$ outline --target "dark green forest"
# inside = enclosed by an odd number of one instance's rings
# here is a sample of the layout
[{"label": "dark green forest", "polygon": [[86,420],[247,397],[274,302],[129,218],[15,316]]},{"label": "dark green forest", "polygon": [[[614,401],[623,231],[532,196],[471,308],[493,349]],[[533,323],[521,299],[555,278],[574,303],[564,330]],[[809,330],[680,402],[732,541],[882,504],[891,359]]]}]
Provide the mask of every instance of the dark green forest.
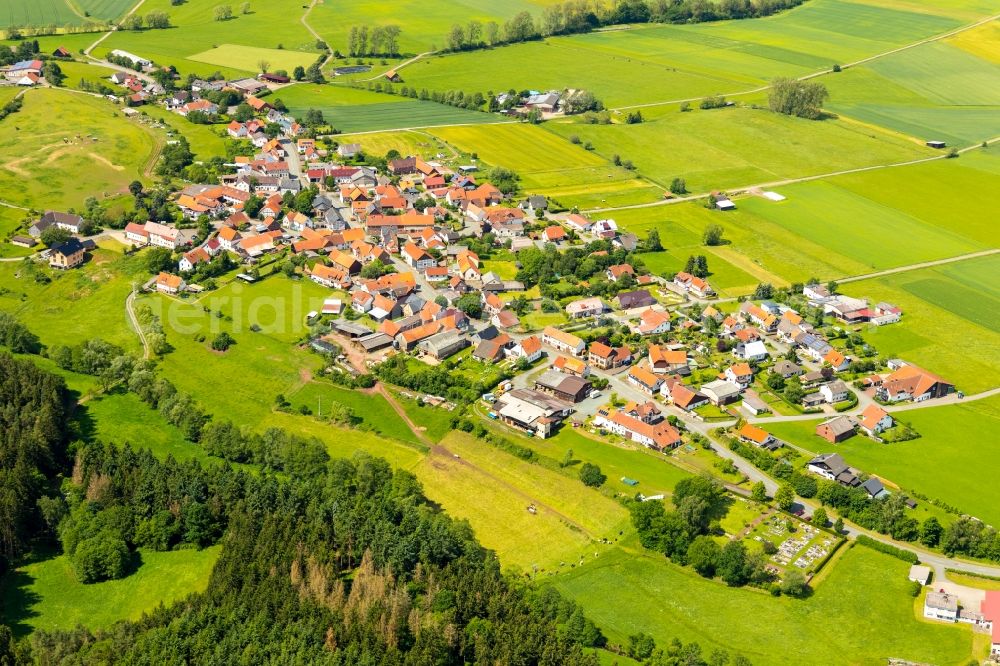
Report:
[{"label": "dark green forest", "polygon": [[502,575],[496,556],[479,545],[467,524],[451,520],[428,502],[414,476],[368,456],[328,461],[324,474],[295,479],[236,470],[230,466],[160,461],[147,452],[103,444],[69,443],[68,417],[72,406],[63,381],[26,361],[0,354],[0,402],[3,548],[5,568],[39,541],[58,541],[73,558],[78,575],[100,578],[127,574],[130,556],[138,546],[166,549],[222,543],[223,548],[206,592],[105,632],[38,633],[16,643],[6,627],[0,628],[0,664],[168,663],[502,664],[597,664],[582,648],[603,643],[603,637],[577,606],[549,588],[538,589]]}]

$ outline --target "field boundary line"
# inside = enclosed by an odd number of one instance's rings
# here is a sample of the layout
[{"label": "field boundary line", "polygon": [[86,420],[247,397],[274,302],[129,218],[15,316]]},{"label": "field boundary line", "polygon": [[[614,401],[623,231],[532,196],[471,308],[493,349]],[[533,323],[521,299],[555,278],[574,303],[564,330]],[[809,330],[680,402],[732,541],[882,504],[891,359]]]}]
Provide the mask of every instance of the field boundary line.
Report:
[{"label": "field boundary line", "polygon": [[[746,194],[751,190],[765,188],[778,187],[856,173],[892,168],[911,166],[950,158],[949,154],[945,153],[906,161],[860,167],[821,174],[792,178],[749,185],[726,188],[727,192],[734,195]],[[624,206],[583,209],[581,213],[601,213],[625,210],[648,208],[699,200],[709,197],[709,192]],[[956,150],[959,155],[982,147],[982,144],[991,145],[1000,141],[1000,136]],[[649,180],[639,171],[638,175]]]},{"label": "field boundary line", "polygon": [[883,270],[877,272],[845,277],[837,280],[838,284],[867,280],[900,273],[943,265],[971,259],[989,256],[1000,253],[1000,248],[994,248],[986,250],[979,251],[942,259],[923,262]]}]

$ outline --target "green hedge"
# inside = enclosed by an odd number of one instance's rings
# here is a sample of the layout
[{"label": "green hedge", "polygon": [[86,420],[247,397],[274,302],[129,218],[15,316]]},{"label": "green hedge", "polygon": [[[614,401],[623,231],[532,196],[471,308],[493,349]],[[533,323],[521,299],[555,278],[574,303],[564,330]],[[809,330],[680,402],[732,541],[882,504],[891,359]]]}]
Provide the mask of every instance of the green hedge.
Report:
[{"label": "green hedge", "polygon": [[917,564],[919,560],[918,556],[914,552],[896,547],[873,539],[865,535],[859,535],[856,539],[857,543],[886,554],[911,564]]}]

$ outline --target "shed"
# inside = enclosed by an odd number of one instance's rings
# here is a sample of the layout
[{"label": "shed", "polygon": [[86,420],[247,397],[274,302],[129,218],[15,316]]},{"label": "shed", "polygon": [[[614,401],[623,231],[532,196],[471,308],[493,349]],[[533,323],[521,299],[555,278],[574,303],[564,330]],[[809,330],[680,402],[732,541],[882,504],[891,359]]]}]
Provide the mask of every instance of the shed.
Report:
[{"label": "shed", "polygon": [[908,579],[911,581],[920,583],[922,585],[926,585],[929,583],[931,575],[931,571],[930,567],[923,565],[912,565],[909,570]]}]

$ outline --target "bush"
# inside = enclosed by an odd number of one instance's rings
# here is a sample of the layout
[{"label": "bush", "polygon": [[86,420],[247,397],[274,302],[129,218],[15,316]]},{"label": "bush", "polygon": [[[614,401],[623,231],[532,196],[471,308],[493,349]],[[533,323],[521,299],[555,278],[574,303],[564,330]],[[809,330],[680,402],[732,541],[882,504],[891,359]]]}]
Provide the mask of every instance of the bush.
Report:
[{"label": "bush", "polygon": [[83,583],[91,583],[105,580],[122,578],[126,573],[130,556],[128,548],[125,542],[121,537],[110,532],[106,532],[80,542],[77,546],[72,561],[77,578]]},{"label": "bush", "polygon": [[223,352],[227,350],[230,346],[236,342],[227,332],[223,331],[218,334],[212,341],[211,346],[213,350]]},{"label": "bush", "polygon": [[579,475],[580,480],[586,485],[592,487],[600,487],[606,480],[606,475],[604,475],[599,467],[590,463],[584,463],[581,467]]}]

